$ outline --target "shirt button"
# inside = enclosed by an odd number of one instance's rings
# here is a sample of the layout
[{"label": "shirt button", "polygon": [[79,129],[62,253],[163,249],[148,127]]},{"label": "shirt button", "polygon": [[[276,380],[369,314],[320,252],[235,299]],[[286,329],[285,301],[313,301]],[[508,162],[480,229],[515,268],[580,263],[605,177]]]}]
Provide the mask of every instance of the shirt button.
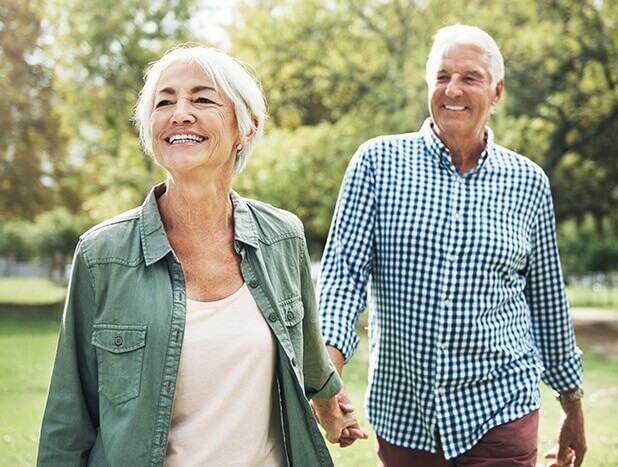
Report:
[{"label": "shirt button", "polygon": [[286,317],[288,321],[292,321],[294,318],[294,313],[292,312],[288,312],[286,316]]},{"label": "shirt button", "polygon": [[443,387],[438,387],[436,390],[437,393],[440,394],[444,394],[445,391]]},{"label": "shirt button", "polygon": [[448,300],[444,300],[443,305],[447,308],[451,306],[451,301],[447,299]]},{"label": "shirt button", "polygon": [[252,279],[249,283],[250,287],[255,288],[258,286],[258,280],[256,279]]},{"label": "shirt button", "polygon": [[123,345],[123,338],[121,336],[117,336],[114,341],[115,345],[119,347]]},{"label": "shirt button", "polygon": [[273,323],[277,321],[277,319],[278,319],[276,314],[275,313],[271,313],[268,318],[270,322],[274,322]]},{"label": "shirt button", "polygon": [[297,365],[297,361],[296,358],[293,358],[291,362],[293,366],[296,366]]},{"label": "shirt button", "polygon": [[452,262],[453,261],[455,261],[456,257],[454,254],[449,254],[447,257],[448,260]]},{"label": "shirt button", "polygon": [[462,220],[462,214],[460,212],[456,212],[458,213],[455,213],[455,220],[460,221]]},{"label": "shirt button", "polygon": [[447,348],[447,344],[444,342],[443,342],[439,344],[439,348],[443,350],[445,350]]}]

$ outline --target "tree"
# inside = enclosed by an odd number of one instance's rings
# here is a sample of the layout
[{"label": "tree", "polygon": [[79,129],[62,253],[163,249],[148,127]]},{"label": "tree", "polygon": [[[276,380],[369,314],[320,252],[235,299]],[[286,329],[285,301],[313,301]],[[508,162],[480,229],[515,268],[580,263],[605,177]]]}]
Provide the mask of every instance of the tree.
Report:
[{"label": "tree", "polygon": [[3,97],[0,101],[0,222],[18,218],[31,219],[36,214],[51,206],[54,201],[54,181],[63,163],[65,142],[58,130],[57,117],[53,101],[53,74],[45,58],[46,50],[44,32],[41,25],[39,1],[5,0],[0,5],[0,87],[3,91]]}]

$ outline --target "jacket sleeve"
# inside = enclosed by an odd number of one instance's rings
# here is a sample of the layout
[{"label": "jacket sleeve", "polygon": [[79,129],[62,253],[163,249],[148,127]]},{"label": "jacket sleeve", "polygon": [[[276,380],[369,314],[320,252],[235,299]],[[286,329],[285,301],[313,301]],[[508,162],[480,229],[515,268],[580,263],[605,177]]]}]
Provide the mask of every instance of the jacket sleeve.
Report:
[{"label": "jacket sleeve", "polygon": [[51,379],[41,429],[37,462],[38,466],[79,466],[86,465],[90,451],[96,439],[98,426],[97,371],[96,357],[91,342],[95,305],[95,292],[90,271],[84,257],[85,253],[83,243],[79,243],[75,253]]},{"label": "jacket sleeve", "polygon": [[546,178],[541,195],[541,202],[531,240],[532,250],[528,265],[525,292],[530,309],[535,341],[540,353],[544,369],[542,376],[543,381],[553,389],[559,391],[578,387],[582,380],[582,372],[581,351],[576,347],[573,326],[570,318],[556,240],[554,211],[549,184]]},{"label": "jacket sleeve", "polygon": [[325,399],[335,396],[343,386],[341,379],[331,363],[321,336],[317,311],[315,291],[311,275],[310,259],[305,241],[303,239],[300,262],[301,272],[301,282],[302,298],[305,315],[303,321],[303,365],[305,388],[305,393],[308,399],[315,398]]},{"label": "jacket sleeve", "polygon": [[326,344],[337,348],[344,356],[346,362],[350,359],[358,347],[359,341],[356,331],[359,315],[366,307],[367,288],[373,253],[375,224],[375,176],[371,156],[370,143],[364,143],[351,160],[343,180],[324,254],[319,280],[319,308],[322,331]]}]

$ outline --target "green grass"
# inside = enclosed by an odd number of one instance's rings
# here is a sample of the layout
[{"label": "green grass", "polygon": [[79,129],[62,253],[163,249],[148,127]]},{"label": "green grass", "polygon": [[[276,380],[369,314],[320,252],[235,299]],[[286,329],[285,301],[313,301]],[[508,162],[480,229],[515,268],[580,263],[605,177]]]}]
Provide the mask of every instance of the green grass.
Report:
[{"label": "green grass", "polygon": [[618,310],[618,287],[609,287],[596,284],[591,286],[587,285],[570,285],[566,289],[568,300],[571,307],[582,307],[605,308]]},{"label": "green grass", "polygon": [[59,325],[57,317],[20,318],[0,316],[0,466],[19,466],[34,465],[35,456],[41,418],[53,360]]},{"label": "green grass", "polygon": [[[58,318],[44,317],[20,318],[0,316],[0,466],[30,466],[34,463],[40,423],[56,342],[58,327]],[[618,466],[618,360],[618,345],[615,335],[596,332],[578,335],[578,343],[584,352],[585,384],[586,395],[584,401],[589,451],[584,465],[599,467]],[[343,371],[348,391],[357,408],[361,424],[372,436],[369,440],[356,442],[352,447],[342,449],[331,445],[331,452],[337,467],[362,467],[375,465],[374,442],[373,434],[363,414],[362,405],[366,385],[368,353],[366,335],[361,335],[362,343],[356,355]],[[555,442],[560,415],[558,405],[547,388],[542,387],[543,401],[539,434],[539,453],[549,450]]]},{"label": "green grass", "polygon": [[20,304],[29,305],[43,305],[57,303],[64,299],[67,287],[55,285],[51,280],[35,278],[0,278],[0,303]]}]

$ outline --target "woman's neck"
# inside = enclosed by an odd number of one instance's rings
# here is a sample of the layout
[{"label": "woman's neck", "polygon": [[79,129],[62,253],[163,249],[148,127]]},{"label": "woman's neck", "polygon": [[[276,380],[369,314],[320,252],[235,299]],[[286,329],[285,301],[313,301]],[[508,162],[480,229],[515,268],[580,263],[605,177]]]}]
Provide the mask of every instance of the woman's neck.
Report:
[{"label": "woman's neck", "polygon": [[195,236],[209,236],[224,231],[233,226],[233,209],[229,195],[231,187],[226,183],[176,183],[172,177],[168,177],[166,192],[158,200],[158,204],[164,226],[168,235],[176,235],[181,234]]}]

